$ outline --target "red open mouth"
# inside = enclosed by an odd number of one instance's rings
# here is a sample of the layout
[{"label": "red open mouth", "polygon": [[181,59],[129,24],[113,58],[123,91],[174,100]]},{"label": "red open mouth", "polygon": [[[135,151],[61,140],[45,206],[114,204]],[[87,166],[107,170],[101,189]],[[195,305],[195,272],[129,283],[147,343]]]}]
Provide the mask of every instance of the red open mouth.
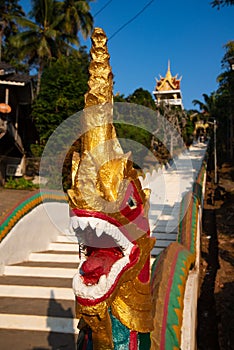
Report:
[{"label": "red open mouth", "polygon": [[122,258],[123,256],[122,250],[116,247],[111,249],[107,248],[100,249],[88,247],[87,250],[87,259],[80,268],[80,273],[83,277],[84,283],[87,285],[92,285],[97,284],[101,276],[104,275],[108,276],[111,269],[115,262]]},{"label": "red open mouth", "polygon": [[111,294],[123,273],[128,269],[137,263],[140,255],[140,251],[138,245],[132,242],[121,232],[121,228],[109,222],[96,217],[84,217],[72,216],[73,227],[78,237],[80,252],[80,262],[78,272],[73,279],[73,289],[80,304],[87,305],[94,305],[104,300]]}]

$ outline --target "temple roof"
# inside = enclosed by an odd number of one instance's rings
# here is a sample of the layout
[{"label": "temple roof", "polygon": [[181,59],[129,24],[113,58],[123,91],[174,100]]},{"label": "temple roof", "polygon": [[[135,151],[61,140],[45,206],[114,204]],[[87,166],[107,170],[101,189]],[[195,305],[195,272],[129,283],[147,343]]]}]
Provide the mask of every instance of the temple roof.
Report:
[{"label": "temple roof", "polygon": [[26,74],[22,74],[16,73],[16,71],[14,67],[13,67],[9,64],[4,62],[0,62],[0,84],[3,85],[13,85],[24,86],[27,84],[32,82],[32,77]]},{"label": "temple roof", "polygon": [[177,78],[178,74],[177,75],[173,77],[170,70],[170,61],[168,61],[168,69],[165,77],[164,78],[160,76],[160,77],[159,81],[156,77],[156,85],[155,90],[158,91],[167,91],[176,90],[180,90],[180,84],[182,77],[178,78],[180,79]]}]

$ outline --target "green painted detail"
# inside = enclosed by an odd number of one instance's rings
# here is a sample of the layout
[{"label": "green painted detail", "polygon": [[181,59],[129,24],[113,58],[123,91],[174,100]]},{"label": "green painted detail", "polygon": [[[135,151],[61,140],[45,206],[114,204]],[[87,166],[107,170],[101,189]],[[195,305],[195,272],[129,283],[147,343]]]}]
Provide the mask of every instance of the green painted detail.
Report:
[{"label": "green painted detail", "polygon": [[198,198],[192,192],[188,192],[183,198],[181,204],[179,219],[179,227],[177,239],[179,243],[183,244],[191,253],[195,254],[196,250],[196,245],[197,223],[197,219],[199,204]]},{"label": "green painted detail", "polygon": [[116,317],[112,315],[111,311],[109,311],[110,317],[111,317],[112,327],[112,334],[114,345],[114,349],[117,350],[129,350],[130,334],[130,330],[119,321]]},{"label": "green painted detail", "polygon": [[166,331],[166,339],[165,350],[180,349],[180,334],[176,333],[175,326],[178,326],[178,332],[181,332],[182,321],[183,307],[183,303],[185,288],[186,283],[189,271],[192,261],[192,256],[189,251],[183,250],[179,252],[173,277],[173,281],[170,293],[168,308],[168,313]]},{"label": "green painted detail", "polygon": [[41,192],[37,192],[37,193],[32,195],[28,198],[26,199],[22,202],[9,213],[5,216],[0,224],[0,231],[1,233],[0,238],[0,242],[5,238],[12,228],[21,218],[27,214],[37,206],[43,202],[64,202],[65,204],[66,200],[64,194],[52,192],[50,191],[45,191]]}]

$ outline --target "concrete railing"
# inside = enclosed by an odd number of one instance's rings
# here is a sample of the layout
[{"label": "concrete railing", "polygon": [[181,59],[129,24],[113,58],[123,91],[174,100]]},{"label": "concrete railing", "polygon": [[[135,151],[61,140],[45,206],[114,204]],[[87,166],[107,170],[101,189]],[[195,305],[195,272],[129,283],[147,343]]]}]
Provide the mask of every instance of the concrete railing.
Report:
[{"label": "concrete railing", "polygon": [[[0,223],[1,230],[0,231],[0,274],[3,274],[5,265],[17,263],[27,260],[30,253],[46,250],[50,242],[52,242],[61,232],[65,233],[65,231],[69,226],[69,208],[64,194],[49,192],[38,192],[29,197],[5,216]],[[53,213],[53,215],[48,215],[48,213]]]}]

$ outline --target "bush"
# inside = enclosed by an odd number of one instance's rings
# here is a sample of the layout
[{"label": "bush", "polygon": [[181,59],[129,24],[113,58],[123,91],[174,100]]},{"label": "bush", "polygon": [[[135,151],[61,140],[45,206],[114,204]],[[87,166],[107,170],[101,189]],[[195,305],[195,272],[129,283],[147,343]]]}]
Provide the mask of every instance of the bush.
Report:
[{"label": "bush", "polygon": [[27,189],[31,190],[39,188],[39,185],[34,184],[31,180],[26,180],[26,179],[22,177],[23,178],[13,179],[11,176],[6,182],[4,186],[4,188],[11,189]]}]

